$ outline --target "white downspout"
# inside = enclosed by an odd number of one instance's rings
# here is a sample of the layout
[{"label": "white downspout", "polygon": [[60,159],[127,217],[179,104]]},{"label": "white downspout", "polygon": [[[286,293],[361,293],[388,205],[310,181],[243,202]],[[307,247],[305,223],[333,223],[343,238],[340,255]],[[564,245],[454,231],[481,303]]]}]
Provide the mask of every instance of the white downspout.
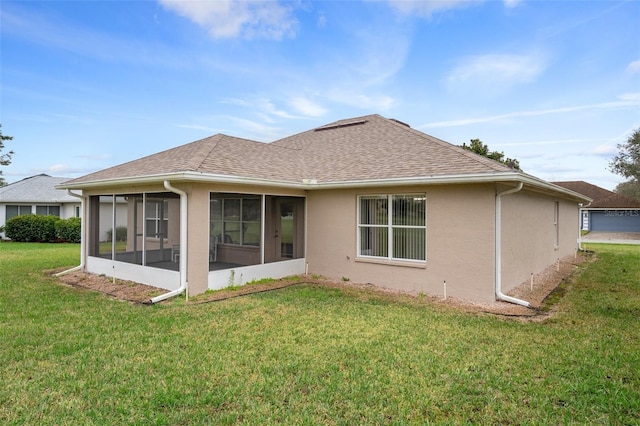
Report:
[{"label": "white downspout", "polygon": [[188,255],[187,238],[187,205],[187,193],[172,186],[166,179],[164,182],[164,187],[168,190],[177,194],[180,195],[180,245],[181,249],[179,259],[180,288],[150,299],[150,303],[154,304],[167,299],[178,295],[184,292],[188,298],[187,285],[187,259]]},{"label": "white downspout", "polygon": [[583,239],[582,241],[583,219],[583,212],[587,210],[585,209],[588,207],[593,203],[589,202],[586,206],[581,203],[579,205],[579,220],[578,241],[578,247],[579,251],[584,251],[584,250],[582,246]]},{"label": "white downspout", "polygon": [[84,270],[85,262],[85,229],[84,208],[84,198],[82,195],[76,194],[72,192],[68,188],[67,192],[69,195],[81,199],[81,205],[80,209],[81,213],[81,230],[80,253],[80,265],[61,272],[54,275],[54,276],[58,277],[75,271]]},{"label": "white downspout", "polygon": [[514,193],[520,191],[523,186],[523,182],[520,182],[517,187],[500,192],[496,194],[495,209],[495,291],[496,299],[528,307],[531,306],[529,302],[506,295],[502,293],[501,284],[501,270],[502,266],[501,251],[501,200],[502,196]]}]

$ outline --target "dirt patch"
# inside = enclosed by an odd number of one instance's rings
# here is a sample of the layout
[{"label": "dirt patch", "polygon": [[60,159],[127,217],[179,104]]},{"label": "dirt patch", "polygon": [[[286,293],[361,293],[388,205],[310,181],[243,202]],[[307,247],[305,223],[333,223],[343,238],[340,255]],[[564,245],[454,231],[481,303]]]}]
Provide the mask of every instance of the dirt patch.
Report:
[{"label": "dirt patch", "polygon": [[[453,298],[442,299],[442,297],[426,296],[421,294],[401,293],[391,289],[381,288],[373,285],[313,278],[309,276],[303,276],[246,285],[215,291],[210,291],[192,298],[186,303],[193,304],[209,303],[261,292],[277,290],[295,285],[318,285],[352,291],[366,298],[370,296],[409,301],[414,303],[443,305],[473,313],[484,313],[527,320],[541,320],[554,313],[554,308],[545,302],[549,295],[558,290],[560,284],[569,282],[581,263],[591,258],[591,254],[587,252],[561,259],[544,271],[533,276],[533,286],[530,278],[506,294],[531,302],[531,307],[526,307],[506,302],[481,303]],[[162,289],[129,281],[115,280],[106,276],[79,272],[72,272],[58,277],[63,284],[100,292],[117,299],[137,303],[149,303],[150,299],[166,292]],[[46,271],[52,274],[59,271]]]},{"label": "dirt patch", "polygon": [[165,290],[155,287],[129,281],[109,278],[103,275],[98,275],[76,271],[58,277],[62,283],[71,286],[99,292],[120,300],[138,303],[149,303],[151,298],[166,292]]}]

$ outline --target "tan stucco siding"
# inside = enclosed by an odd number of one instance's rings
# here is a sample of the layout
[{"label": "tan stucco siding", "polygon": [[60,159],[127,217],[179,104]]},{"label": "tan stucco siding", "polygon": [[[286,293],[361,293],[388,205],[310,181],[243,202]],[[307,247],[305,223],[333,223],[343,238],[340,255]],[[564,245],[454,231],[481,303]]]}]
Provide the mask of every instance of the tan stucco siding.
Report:
[{"label": "tan stucco siding", "polygon": [[[347,279],[359,283],[370,283],[398,290],[435,295],[442,295],[445,280],[449,296],[479,300],[494,300],[493,272],[494,230],[494,198],[495,190],[493,185],[451,185],[440,186],[354,190],[312,191],[308,196],[307,240],[309,273],[336,279]],[[357,258],[357,195],[389,194],[424,193],[427,199],[427,237],[426,262],[420,265],[408,266],[393,262],[373,263]]]},{"label": "tan stucco siding", "polygon": [[[577,247],[579,210],[577,203],[545,195],[533,193],[525,190],[502,198],[502,289],[505,293],[516,286],[530,279],[531,273],[536,274],[553,264],[556,260],[574,254]],[[556,243],[556,228],[554,224],[554,211],[556,201],[559,209],[557,246]]]}]

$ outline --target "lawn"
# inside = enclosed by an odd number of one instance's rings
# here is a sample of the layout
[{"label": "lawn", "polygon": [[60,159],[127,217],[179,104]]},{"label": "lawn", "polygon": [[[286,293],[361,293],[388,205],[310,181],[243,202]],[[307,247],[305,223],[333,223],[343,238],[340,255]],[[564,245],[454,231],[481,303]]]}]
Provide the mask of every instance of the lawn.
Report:
[{"label": "lawn", "polygon": [[522,322],[462,312],[444,306],[364,292],[305,285],[208,304],[187,305],[179,299],[153,306],[134,305],[88,291],[62,286],[41,271],[78,263],[78,245],[1,243],[0,248],[0,356],[0,424],[60,425],[65,424],[330,424],[639,424],[640,416],[640,246],[589,245],[599,259],[586,265],[558,302],[556,315],[542,322]]}]

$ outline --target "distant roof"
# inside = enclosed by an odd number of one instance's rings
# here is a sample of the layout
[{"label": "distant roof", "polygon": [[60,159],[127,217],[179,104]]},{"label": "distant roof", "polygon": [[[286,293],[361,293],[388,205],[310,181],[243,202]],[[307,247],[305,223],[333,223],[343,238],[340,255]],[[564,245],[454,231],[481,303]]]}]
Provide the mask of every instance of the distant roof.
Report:
[{"label": "distant roof", "polygon": [[521,173],[505,165],[413,129],[405,123],[373,114],[334,122],[269,143],[258,142],[219,134],[68,181],[62,186],[66,188],[82,188],[156,181],[164,179],[248,182],[258,182],[305,187],[312,185],[320,187],[379,184],[383,182],[398,184],[414,182],[432,182],[445,179],[458,182],[528,180],[549,190],[567,194],[575,198],[579,196],[535,177]]},{"label": "distant roof", "polygon": [[610,191],[584,181],[565,181],[561,182],[553,182],[554,184],[585,195],[594,200],[594,201],[586,207],[590,208],[640,208],[640,200]]},{"label": "distant roof", "polygon": [[41,174],[30,177],[21,180],[2,187],[0,187],[0,202],[5,203],[11,202],[22,203],[35,203],[39,202],[46,203],[58,203],[79,202],[78,198],[69,195],[66,190],[56,189],[56,186],[69,180],[68,178],[60,177],[52,177],[45,174]]}]

